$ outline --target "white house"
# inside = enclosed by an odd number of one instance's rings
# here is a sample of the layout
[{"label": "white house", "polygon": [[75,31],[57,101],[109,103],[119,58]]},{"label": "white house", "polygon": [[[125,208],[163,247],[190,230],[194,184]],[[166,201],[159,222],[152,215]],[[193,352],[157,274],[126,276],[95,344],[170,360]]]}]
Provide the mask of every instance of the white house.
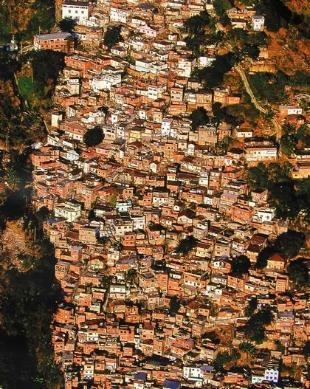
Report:
[{"label": "white house", "polygon": [[259,208],[253,217],[253,221],[256,221],[261,223],[268,222],[272,221],[274,219],[275,215],[275,208],[261,208],[260,210]]},{"label": "white house", "polygon": [[121,83],[121,74],[119,73],[115,73],[113,74],[107,74],[103,75],[100,77],[91,79],[90,81],[90,85],[93,91],[96,92],[102,90],[111,90],[112,85],[113,86]]},{"label": "white house", "polygon": [[212,64],[216,59],[216,57],[214,56],[199,56],[197,62],[198,68],[202,68],[207,67],[212,65]]},{"label": "white house", "polygon": [[141,60],[135,60],[135,67],[137,71],[144,72],[148,72],[150,71],[151,63],[150,61],[139,59]]},{"label": "white house", "polygon": [[190,60],[183,58],[181,58],[178,62],[178,75],[185,77],[190,77],[192,69],[192,63]]},{"label": "white house", "polygon": [[164,118],[161,124],[161,135],[164,136],[169,136],[171,128],[172,120],[172,118]]},{"label": "white house", "polygon": [[303,113],[303,112],[302,108],[298,107],[299,106],[294,106],[280,105],[279,108],[280,115],[284,116],[293,115],[302,115]]},{"label": "white house", "polygon": [[200,366],[184,366],[183,369],[183,377],[186,379],[193,381],[200,382],[198,381],[202,382],[203,377],[203,373]]},{"label": "white house", "polygon": [[247,162],[257,161],[270,160],[276,160],[278,151],[277,152],[277,147],[273,146],[260,146],[254,147],[256,146],[252,147],[247,147],[246,150],[245,154],[245,158]]},{"label": "white house", "polygon": [[239,138],[252,138],[253,136],[253,130],[249,129],[237,129],[236,132],[236,137]]},{"label": "white house", "polygon": [[138,230],[142,229],[142,231],[145,227],[145,216],[143,215],[141,216],[132,216],[133,228],[133,230]]},{"label": "white house", "polygon": [[72,222],[76,220],[80,217],[81,213],[81,205],[77,204],[67,201],[67,202],[57,205],[54,210],[55,216],[55,217],[64,218],[69,222]]},{"label": "white house", "polygon": [[111,7],[110,10],[110,21],[113,22],[123,23],[125,24],[129,15],[129,12],[125,10],[119,8]]},{"label": "white house", "polygon": [[265,20],[264,16],[263,16],[255,15],[257,16],[252,16],[252,27],[254,31],[263,31],[264,27],[264,24]]},{"label": "white house", "polygon": [[277,383],[279,379],[279,370],[278,366],[269,366],[265,369],[264,378],[266,380],[275,383]]},{"label": "white house", "polygon": [[199,185],[202,186],[208,187],[209,179],[209,175],[207,171],[203,172],[200,173],[199,181]]},{"label": "white house", "polygon": [[76,20],[78,22],[84,21],[88,19],[89,15],[89,3],[84,1],[65,0],[62,5],[62,19],[69,18]]}]

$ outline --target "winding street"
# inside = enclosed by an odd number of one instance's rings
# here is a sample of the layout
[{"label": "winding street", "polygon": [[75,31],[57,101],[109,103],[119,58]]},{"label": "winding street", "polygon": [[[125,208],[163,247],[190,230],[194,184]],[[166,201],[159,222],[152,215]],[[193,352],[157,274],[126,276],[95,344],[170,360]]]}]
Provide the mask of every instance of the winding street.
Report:
[{"label": "winding street", "polygon": [[[243,69],[238,65],[234,67],[240,76],[247,93],[250,97],[252,102],[257,110],[263,113],[263,114],[267,114],[269,111],[261,106],[259,102],[257,100],[252,90],[245,73]],[[276,140],[279,141],[282,135],[282,129],[276,118],[273,117],[271,121],[275,130],[275,132]]]},{"label": "winding street", "polygon": [[247,78],[245,74],[243,69],[239,66],[237,65],[235,68],[236,70],[239,74],[243,82],[244,88],[245,86],[246,91],[250,97],[252,102],[256,108],[256,109],[265,114],[267,114],[268,111],[261,106],[258,102],[251,88]]}]

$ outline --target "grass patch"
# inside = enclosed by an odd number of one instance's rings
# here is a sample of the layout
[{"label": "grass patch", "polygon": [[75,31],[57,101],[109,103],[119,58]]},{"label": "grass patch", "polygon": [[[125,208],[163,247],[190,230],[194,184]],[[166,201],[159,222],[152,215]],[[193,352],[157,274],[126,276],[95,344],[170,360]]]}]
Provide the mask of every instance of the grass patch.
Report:
[{"label": "grass patch", "polygon": [[21,95],[23,99],[28,100],[26,101],[32,100],[35,95],[36,91],[35,90],[35,86],[32,77],[28,77],[24,76],[18,79],[18,85],[20,92]]}]

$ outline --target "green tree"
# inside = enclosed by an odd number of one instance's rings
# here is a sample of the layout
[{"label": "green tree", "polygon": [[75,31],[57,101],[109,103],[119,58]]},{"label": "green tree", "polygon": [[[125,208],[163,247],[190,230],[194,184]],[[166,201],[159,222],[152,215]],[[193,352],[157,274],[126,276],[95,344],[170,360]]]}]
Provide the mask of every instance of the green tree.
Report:
[{"label": "green tree", "polygon": [[290,263],[287,270],[290,280],[294,282],[297,286],[301,286],[308,285],[309,283],[309,277],[308,268],[306,264],[306,260],[303,258],[298,258],[298,259],[291,262]]},{"label": "green tree", "polygon": [[[59,74],[63,69],[65,64],[64,61],[65,53],[57,52],[49,50],[42,50],[28,53],[24,57],[25,62],[28,60],[32,62],[33,72],[33,76],[35,87],[36,95],[42,98],[49,98],[52,96]],[[45,66],[48,62],[49,66]]]},{"label": "green tree", "polygon": [[213,3],[214,9],[218,17],[223,17],[227,10],[231,8],[232,8],[231,2],[228,0],[214,0]]},{"label": "green tree", "polygon": [[181,240],[176,248],[176,253],[187,254],[197,245],[197,239],[191,235],[188,235],[187,237]]},{"label": "green tree", "polygon": [[259,32],[253,32],[248,35],[248,41],[247,39],[248,44],[251,44],[256,46],[260,46],[267,45],[269,40],[268,36],[265,32],[261,31]]},{"label": "green tree", "polygon": [[237,361],[240,357],[241,356],[239,351],[237,349],[233,349],[231,353],[231,360],[233,361]]},{"label": "green tree", "polygon": [[20,70],[21,66],[21,65],[20,61],[16,58],[3,51],[0,50],[0,80],[7,81],[11,79],[16,71]]},{"label": "green tree", "polygon": [[242,50],[242,55],[245,56],[246,56],[254,60],[258,58],[259,56],[260,51],[258,47],[258,46],[250,44],[245,44]]},{"label": "green tree", "polygon": [[193,35],[202,34],[205,27],[205,26],[209,24],[211,19],[207,11],[201,11],[200,14],[192,16],[184,22],[184,27],[189,34]]},{"label": "green tree", "polygon": [[180,299],[176,296],[172,296],[170,300],[169,307],[169,315],[171,316],[175,316],[179,310],[181,306],[181,304]]},{"label": "green tree", "polygon": [[265,328],[262,326],[256,326],[258,327],[254,327],[250,328],[251,327],[246,327],[246,336],[251,340],[258,344],[262,343],[265,339],[266,335],[265,334]]},{"label": "green tree", "polygon": [[286,97],[285,88],[288,82],[288,76],[284,73],[280,71],[276,73],[262,72],[249,75],[248,79],[252,89],[255,95],[262,101],[269,101],[273,103],[279,103],[285,101]]},{"label": "green tree", "polygon": [[218,124],[222,121],[235,125],[238,124],[235,117],[228,113],[227,107],[223,107],[221,103],[217,102],[212,105],[212,109],[213,115],[216,120],[216,121]]},{"label": "green tree", "polygon": [[218,152],[226,154],[230,147],[233,141],[233,138],[229,136],[225,136],[222,140],[217,142],[216,147],[216,148]]},{"label": "green tree", "polygon": [[303,351],[302,349],[303,355],[307,358],[309,358],[310,356],[310,342],[309,340],[307,341],[306,342],[303,347]]},{"label": "green tree", "polygon": [[265,16],[265,24],[268,30],[273,32],[277,31],[282,27],[287,27],[289,22],[292,21],[293,15],[289,8],[285,5],[283,1],[279,0],[274,0],[271,2],[268,0],[261,0],[257,2],[256,9],[259,13]]},{"label": "green tree", "polygon": [[304,211],[305,220],[308,222],[310,221],[310,177],[303,180],[300,180],[295,184],[296,188],[296,195],[298,204],[300,208],[300,209]]},{"label": "green tree", "polygon": [[252,316],[257,308],[258,304],[257,299],[256,297],[251,297],[249,301],[248,302],[247,306],[245,310],[245,315],[248,316]]},{"label": "green tree", "polygon": [[279,251],[285,255],[286,257],[291,258],[297,255],[304,243],[305,239],[305,237],[303,233],[297,231],[289,230],[288,231],[278,236],[274,243],[274,245],[275,249]]},{"label": "green tree", "polygon": [[74,30],[77,23],[76,20],[75,20],[71,18],[63,18],[58,24],[59,28],[64,32],[70,32],[70,33]]},{"label": "green tree", "polygon": [[255,347],[252,343],[248,342],[242,342],[241,344],[240,342],[239,348],[240,350],[248,353],[252,355],[255,353]]},{"label": "green tree", "polygon": [[209,123],[210,120],[206,110],[202,107],[199,107],[191,113],[190,118],[192,122],[191,125],[193,130],[195,131],[200,125],[204,125]]},{"label": "green tree", "polygon": [[307,123],[302,125],[297,129],[296,136],[296,140],[303,143],[301,144],[305,147],[310,147],[310,127]]},{"label": "green tree", "polygon": [[246,255],[240,255],[232,259],[232,266],[231,271],[234,276],[240,276],[244,274],[248,273],[249,269],[250,269],[251,263],[249,259]]},{"label": "green tree", "polygon": [[265,268],[267,266],[267,262],[270,257],[277,251],[273,246],[267,246],[261,250],[257,257],[256,264],[256,268],[261,269]]},{"label": "green tree", "polygon": [[9,167],[6,169],[6,173],[5,177],[6,183],[8,186],[12,191],[16,191],[20,186],[21,182],[21,180],[15,168],[13,167]]},{"label": "green tree", "polygon": [[263,308],[257,312],[252,315],[246,324],[244,328],[245,334],[247,337],[249,339],[256,342],[256,343],[260,343],[264,340],[265,336],[265,326],[271,323],[273,319],[273,315],[271,310],[269,306]]},{"label": "green tree", "polygon": [[296,191],[295,186],[293,181],[279,182],[275,182],[269,181],[269,197],[271,205],[276,207],[276,213],[277,217],[285,219],[288,218],[294,219],[297,216],[300,210],[300,205],[297,200]]},{"label": "green tree", "polygon": [[137,270],[132,268],[128,270],[125,277],[127,282],[133,285],[134,284],[137,282],[137,277],[138,275]]},{"label": "green tree", "polygon": [[120,25],[116,26],[108,27],[107,31],[105,32],[103,42],[104,40],[105,47],[106,45],[109,49],[111,48],[119,42],[122,41],[121,30],[121,26]]},{"label": "green tree", "polygon": [[282,344],[280,340],[276,340],[275,343],[277,350],[278,351],[280,351],[283,355],[285,351],[285,346]]},{"label": "green tree", "polygon": [[219,371],[223,370],[224,365],[229,362],[231,361],[231,357],[229,353],[226,351],[222,352],[219,352],[216,357],[214,361],[214,366],[217,371]]},{"label": "green tree", "polygon": [[266,165],[260,162],[257,166],[249,168],[247,174],[247,180],[251,189],[254,190],[263,190],[267,188],[268,182],[268,171]]},{"label": "green tree", "polygon": [[84,138],[84,142],[88,147],[92,147],[97,145],[101,143],[102,142],[104,138],[104,134],[102,129],[100,126],[96,126],[86,131]]},{"label": "green tree", "polygon": [[204,339],[210,339],[213,343],[217,345],[220,344],[220,338],[218,336],[215,331],[209,331],[211,332],[206,332],[203,336]]},{"label": "green tree", "polygon": [[198,78],[201,82],[205,83],[206,87],[211,88],[217,87],[222,84],[224,77],[225,73],[231,70],[232,68],[238,61],[237,54],[230,52],[229,53],[222,55],[217,56],[215,60],[212,65],[199,70],[197,74]]}]

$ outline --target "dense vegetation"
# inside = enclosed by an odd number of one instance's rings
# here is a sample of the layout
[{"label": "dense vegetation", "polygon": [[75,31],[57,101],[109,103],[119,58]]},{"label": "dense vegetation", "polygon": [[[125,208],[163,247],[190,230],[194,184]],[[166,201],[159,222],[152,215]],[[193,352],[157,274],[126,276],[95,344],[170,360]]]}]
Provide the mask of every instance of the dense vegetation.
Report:
[{"label": "dense vegetation", "polygon": [[[57,301],[61,298],[60,289],[54,278],[54,261],[51,250],[45,241],[46,246],[41,259],[35,261],[30,271],[20,272],[15,269],[7,272],[1,276],[0,287],[6,289],[2,294],[0,310],[3,320],[0,332],[0,383],[4,389],[10,389],[23,387],[32,388],[52,388],[59,380],[58,368],[53,361],[53,354],[50,344],[50,325]],[[5,254],[1,253],[2,261]]]},{"label": "dense vegetation", "polygon": [[[35,91],[38,98],[45,99],[50,99],[53,94],[56,83],[59,73],[64,67],[64,53],[49,50],[40,51],[32,52],[25,56],[22,60],[24,62],[30,60],[32,64],[34,85]],[[48,66],[45,65],[48,63]]]},{"label": "dense vegetation", "polygon": [[[54,263],[53,250],[49,243],[42,238],[40,218],[30,212],[28,206],[31,200],[29,155],[32,143],[45,136],[45,127],[42,119],[34,107],[28,108],[20,104],[18,91],[23,92],[22,98],[30,100],[32,93],[39,102],[37,108],[45,107],[42,101],[51,97],[59,71],[63,68],[63,54],[51,52],[40,52],[18,58],[8,53],[0,53],[0,80],[3,91],[0,97],[0,138],[5,141],[9,151],[9,157],[4,164],[1,159],[0,170],[2,179],[6,182],[6,190],[1,193],[0,220],[0,230],[4,231],[7,220],[23,220],[29,240],[27,244],[32,245],[35,256],[22,253],[19,257],[21,268],[10,266],[11,257],[5,246],[1,246],[0,255],[0,386],[6,389],[25,388],[34,389],[55,388],[60,379],[59,372],[53,361],[53,354],[50,343],[50,325],[53,313],[59,300],[62,298],[59,285],[54,277]],[[33,77],[20,78],[17,90],[13,75],[29,60],[33,67]],[[44,7],[38,11],[37,15],[44,11]]]},{"label": "dense vegetation", "polygon": [[11,261],[9,252],[5,251],[7,247],[2,247],[0,251],[0,289],[1,293],[0,316],[0,384],[5,389],[11,389],[23,387],[32,389],[54,388],[59,381],[60,377],[57,366],[53,363],[53,354],[50,343],[50,325],[57,302],[62,299],[60,288],[54,277],[54,267],[55,261],[51,245],[42,237],[41,219],[29,211],[27,204],[31,195],[30,190],[22,188],[29,174],[19,162],[15,167],[20,183],[15,191],[8,190],[6,199],[0,207],[1,221],[1,229],[5,228],[6,220],[23,220],[29,239],[35,229],[36,233],[33,237],[33,248],[37,254],[35,258],[26,254],[20,257],[21,265],[24,271],[6,265]]},{"label": "dense vegetation", "polygon": [[249,80],[252,89],[254,93],[258,98],[261,102],[268,101],[273,103],[277,103],[284,102],[286,98],[285,87],[288,83],[288,76],[280,71],[276,73],[266,73],[268,72],[261,73],[257,73],[250,75]]},{"label": "dense vegetation", "polygon": [[[265,247],[258,255],[256,265],[257,269],[261,269],[267,266],[267,261],[272,255],[277,253],[283,256],[283,258],[288,259],[293,258],[297,256],[305,241],[305,235],[301,232],[292,230],[288,230],[288,231],[279,235],[276,240]],[[288,273],[291,279],[297,281],[297,283],[302,284],[301,279],[298,275],[294,276],[295,265],[296,267],[297,274],[299,269],[303,267],[303,265],[296,264],[292,265],[292,262],[288,267]],[[303,278],[305,284],[308,280],[307,276],[307,272],[305,272],[305,278]],[[303,262],[302,260],[298,262]]]},{"label": "dense vegetation", "polygon": [[[240,2],[248,6],[254,5],[255,8],[258,14],[263,14],[265,17],[265,24],[268,30],[274,32],[278,31],[282,27],[286,28],[290,25],[296,26],[300,31],[303,35],[307,35],[309,31],[306,25],[307,24],[307,20],[306,16],[302,14],[298,14],[293,11],[285,4],[285,0],[240,0]],[[218,3],[222,3],[222,0],[214,0]],[[225,0],[223,2],[225,3],[229,0]]]},{"label": "dense vegetation", "polygon": [[197,109],[192,112],[190,116],[191,122],[191,126],[194,131],[197,130],[197,129],[199,126],[208,124],[210,120],[206,110],[202,107],[198,107]]},{"label": "dense vegetation", "polygon": [[273,314],[269,306],[266,306],[251,315],[244,328],[245,336],[250,340],[255,342],[260,343],[264,340],[265,336],[265,327],[270,324],[273,320]]},{"label": "dense vegetation", "polygon": [[84,136],[84,143],[89,147],[95,146],[101,143],[104,138],[104,134],[102,128],[99,126],[95,126],[87,131]]},{"label": "dense vegetation", "polygon": [[244,255],[240,255],[235,257],[232,259],[232,267],[231,269],[232,275],[236,276],[240,276],[244,274],[248,273],[249,270],[251,265],[250,261],[248,257]]},{"label": "dense vegetation", "polygon": [[238,62],[238,56],[234,53],[230,52],[226,54],[216,56],[215,60],[211,66],[206,67],[202,69],[198,69],[194,72],[193,76],[197,78],[201,82],[205,85],[206,88],[212,88],[217,87],[221,85],[223,81],[225,73],[231,70],[234,65]]},{"label": "dense vegetation", "polygon": [[59,28],[64,32],[69,32],[71,33],[74,29],[77,23],[76,20],[75,20],[71,18],[63,18],[58,24]]},{"label": "dense vegetation", "polygon": [[0,42],[7,43],[10,39],[12,34],[15,34],[17,40],[27,40],[32,39],[33,35],[38,33],[40,30],[45,32],[49,31],[55,25],[55,16],[54,1],[46,0],[37,0],[33,2],[20,0],[7,0],[9,1],[2,2],[0,16]]},{"label": "dense vegetation", "polygon": [[105,45],[109,48],[111,48],[119,42],[122,41],[121,30],[121,26],[111,26],[113,27],[108,27],[108,28],[104,35],[104,39],[103,40]]},{"label": "dense vegetation", "polygon": [[263,190],[267,189],[269,192],[269,199],[271,204],[276,207],[277,216],[283,218],[296,218],[300,211],[304,212],[306,220],[309,220],[310,216],[310,177],[302,180],[293,180],[290,175],[291,169],[291,165],[288,163],[278,164],[280,163],[271,163],[268,165],[260,163],[256,166],[248,169],[248,181],[252,190]]}]

